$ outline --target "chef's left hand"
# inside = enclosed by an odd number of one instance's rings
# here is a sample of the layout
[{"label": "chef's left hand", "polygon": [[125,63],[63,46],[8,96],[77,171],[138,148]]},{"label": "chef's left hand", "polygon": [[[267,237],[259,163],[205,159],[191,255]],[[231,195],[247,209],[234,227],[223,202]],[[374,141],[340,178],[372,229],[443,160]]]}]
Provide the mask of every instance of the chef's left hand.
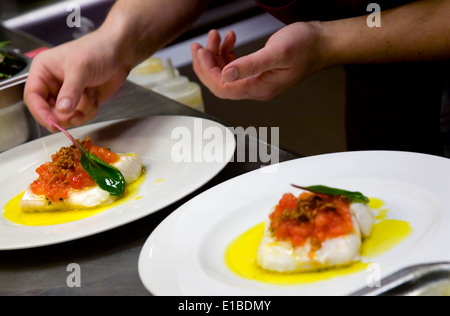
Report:
[{"label": "chef's left hand", "polygon": [[203,48],[199,43],[192,44],[193,66],[197,75],[206,87],[219,98],[237,100],[249,99],[267,101],[318,71],[326,68],[324,52],[320,39],[320,26],[313,23],[294,23],[280,30],[270,38],[264,48],[252,54],[237,59],[233,53],[236,37],[233,32],[229,31],[222,42],[219,34],[215,29],[209,33],[207,46]]}]

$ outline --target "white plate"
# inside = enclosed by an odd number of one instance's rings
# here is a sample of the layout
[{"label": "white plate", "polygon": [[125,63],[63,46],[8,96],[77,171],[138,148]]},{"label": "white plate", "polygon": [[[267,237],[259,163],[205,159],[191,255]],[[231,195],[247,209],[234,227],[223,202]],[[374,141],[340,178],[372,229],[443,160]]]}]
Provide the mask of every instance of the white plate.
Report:
[{"label": "white plate", "polygon": [[[75,138],[84,139],[87,135],[97,144],[110,148],[117,153],[137,152],[142,158],[147,171],[146,178],[138,194],[142,199],[133,200],[87,219],[60,225],[32,227],[13,224],[0,215],[0,250],[7,250],[29,248],[54,244],[84,237],[108,230],[134,221],[164,208],[193,192],[205,184],[221,171],[233,157],[236,145],[232,132],[223,126],[212,121],[192,117],[172,116],[157,116],[140,119],[111,121],[77,128],[70,131]],[[0,206],[3,214],[3,207],[15,196],[27,189],[28,185],[37,178],[36,168],[50,159],[51,155],[62,147],[71,145],[70,141],[61,132],[23,145],[0,155],[0,173],[1,177]],[[179,161],[179,157],[172,154],[172,150],[183,146],[192,152],[192,160]],[[209,145],[223,153],[222,159],[215,159],[203,155],[201,149]],[[223,135],[214,140],[203,137],[203,132],[208,130]],[[200,154],[193,163],[194,152]]]},{"label": "white plate", "polygon": [[280,164],[274,173],[254,171],[219,185],[192,199],[164,220],[150,236],[144,246],[139,259],[139,271],[142,282],[149,292],[155,295],[211,295],[218,296],[251,295],[347,295],[366,286],[374,278],[374,269],[306,285],[278,286],[265,284],[241,278],[228,270],[224,262],[224,252],[229,243],[245,231],[265,220],[271,209],[286,192],[298,193],[290,184],[313,185],[320,184],[360,191],[368,196],[383,199],[386,208],[390,210],[389,217],[409,222],[413,228],[412,234],[396,247],[370,261],[379,265],[379,276],[384,277],[404,267],[419,263],[450,261],[450,254],[447,244],[450,238],[450,160],[432,156],[411,153],[377,152],[355,152],[324,155],[300,159]]}]

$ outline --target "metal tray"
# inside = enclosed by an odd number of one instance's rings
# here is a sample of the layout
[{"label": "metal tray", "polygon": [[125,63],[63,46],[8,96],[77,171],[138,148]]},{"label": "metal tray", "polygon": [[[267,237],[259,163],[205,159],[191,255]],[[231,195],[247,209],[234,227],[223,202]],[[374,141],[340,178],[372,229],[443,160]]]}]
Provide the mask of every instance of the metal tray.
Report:
[{"label": "metal tray", "polygon": [[30,68],[31,66],[31,59],[17,52],[18,51],[13,49],[9,49],[8,48],[7,53],[23,61],[26,65],[21,71],[12,77],[8,79],[0,81],[0,98],[2,95],[2,91],[14,86],[16,86],[25,83],[28,77]]}]

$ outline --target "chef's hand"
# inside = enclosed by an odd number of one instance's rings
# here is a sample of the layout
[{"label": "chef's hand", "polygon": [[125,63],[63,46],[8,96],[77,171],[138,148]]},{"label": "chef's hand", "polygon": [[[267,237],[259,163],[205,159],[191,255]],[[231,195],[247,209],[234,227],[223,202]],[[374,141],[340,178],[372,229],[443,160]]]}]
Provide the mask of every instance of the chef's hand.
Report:
[{"label": "chef's hand", "polygon": [[37,121],[51,131],[56,132],[55,128],[49,125],[45,119],[49,118],[66,128],[82,125],[93,119],[97,115],[99,104],[114,94],[126,80],[129,70],[121,66],[119,57],[114,55],[114,49],[108,45],[108,41],[94,34],[90,34],[80,39],[40,53],[33,61],[25,88],[24,101]]},{"label": "chef's hand", "polygon": [[268,41],[264,48],[250,55],[236,59],[232,52],[237,38],[233,32],[228,32],[222,43],[219,33],[214,30],[209,33],[207,46],[204,48],[196,42],[191,46],[193,57],[193,64],[196,74],[206,87],[219,98],[236,100],[249,99],[265,101],[269,100],[316,72],[325,68],[318,28],[314,23],[296,23],[288,26],[275,33]]}]

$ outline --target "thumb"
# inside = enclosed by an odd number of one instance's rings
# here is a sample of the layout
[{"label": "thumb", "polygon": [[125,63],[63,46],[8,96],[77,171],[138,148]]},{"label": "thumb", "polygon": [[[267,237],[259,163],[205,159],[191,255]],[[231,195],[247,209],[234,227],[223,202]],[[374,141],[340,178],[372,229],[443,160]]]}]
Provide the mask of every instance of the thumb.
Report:
[{"label": "thumb", "polygon": [[270,70],[276,68],[278,61],[273,56],[267,48],[263,48],[263,49],[244,57],[238,59],[227,65],[223,70],[222,75],[224,82],[232,82],[250,77],[255,76]]},{"label": "thumb", "polygon": [[87,76],[85,71],[78,71],[73,69],[67,71],[67,75],[59,92],[55,108],[58,112],[62,113],[67,114],[74,112],[82,97],[82,95],[86,87],[88,80]]}]

